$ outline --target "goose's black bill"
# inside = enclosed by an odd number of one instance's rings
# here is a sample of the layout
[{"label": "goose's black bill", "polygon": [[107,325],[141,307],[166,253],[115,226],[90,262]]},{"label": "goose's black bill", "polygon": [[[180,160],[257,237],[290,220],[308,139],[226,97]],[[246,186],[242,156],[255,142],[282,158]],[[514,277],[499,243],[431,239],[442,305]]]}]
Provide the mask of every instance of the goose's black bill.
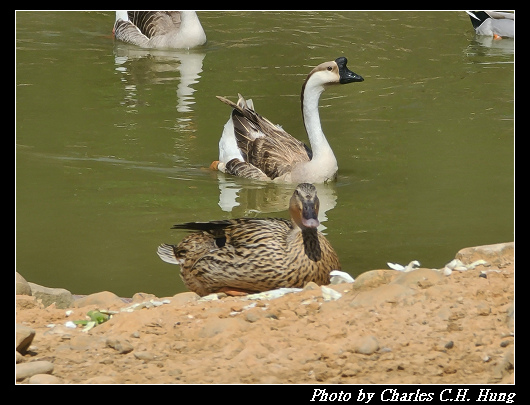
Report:
[{"label": "goose's black bill", "polygon": [[343,57],[340,57],[335,60],[339,68],[340,84],[345,84],[355,82],[360,82],[365,81],[363,77],[353,72],[347,68],[347,58]]}]

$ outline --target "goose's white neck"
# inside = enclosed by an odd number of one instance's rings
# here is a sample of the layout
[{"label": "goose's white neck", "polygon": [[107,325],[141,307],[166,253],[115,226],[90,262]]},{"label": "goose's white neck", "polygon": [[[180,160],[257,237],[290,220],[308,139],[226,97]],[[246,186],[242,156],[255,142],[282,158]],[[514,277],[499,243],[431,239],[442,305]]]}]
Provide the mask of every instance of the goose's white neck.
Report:
[{"label": "goose's white neck", "polygon": [[312,78],[310,77],[305,86],[301,95],[302,107],[302,111],[305,127],[307,132],[313,155],[311,163],[319,165],[318,171],[322,171],[330,172],[333,176],[337,170],[337,162],[332,150],[322,130],[319,114],[318,104],[320,96],[325,89],[323,85],[319,83],[312,83]]}]

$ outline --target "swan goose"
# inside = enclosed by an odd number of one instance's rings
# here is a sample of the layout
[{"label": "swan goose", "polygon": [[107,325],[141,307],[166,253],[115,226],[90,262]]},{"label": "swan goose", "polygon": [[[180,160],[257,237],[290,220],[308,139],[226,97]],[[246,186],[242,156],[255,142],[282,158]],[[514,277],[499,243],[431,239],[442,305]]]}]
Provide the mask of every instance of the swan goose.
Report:
[{"label": "swan goose", "polygon": [[202,45],[206,42],[206,35],[195,11],[116,11],[116,18],[113,30],[116,39],[139,46],[143,48],[184,48],[188,49]]},{"label": "swan goose", "polygon": [[255,112],[252,100],[245,100],[240,94],[237,104],[223,97],[216,97],[233,108],[230,118],[224,127],[219,144],[219,160],[212,163],[211,168],[237,176],[261,180],[270,180],[297,183],[301,182],[322,183],[335,179],[338,167],[336,158],[322,130],[318,108],[319,97],[329,85],[362,82],[364,78],[348,69],[346,57],[340,57],[335,60],[319,64],[308,75],[302,87],[301,96],[301,106],[304,123],[311,147],[310,148],[267,119]]},{"label": "swan goose", "polygon": [[470,17],[473,27],[478,35],[492,36],[496,39],[500,39],[503,37],[514,38],[515,34],[515,17],[514,13],[497,11],[465,11]]},{"label": "swan goose", "polygon": [[266,291],[283,287],[302,287],[310,281],[323,285],[330,283],[330,271],[342,269],[337,255],[326,238],[317,228],[319,224],[318,218],[319,202],[315,185],[303,183],[297,186],[290,200],[289,209],[291,220],[276,218],[244,218],[205,222],[192,222],[176,225],[171,229],[183,229],[197,231],[187,236],[178,245],[162,244],[158,247],[157,253],[164,262],[180,265],[180,275],[187,288],[202,296],[217,292],[225,292],[231,295],[243,295],[249,293]]}]

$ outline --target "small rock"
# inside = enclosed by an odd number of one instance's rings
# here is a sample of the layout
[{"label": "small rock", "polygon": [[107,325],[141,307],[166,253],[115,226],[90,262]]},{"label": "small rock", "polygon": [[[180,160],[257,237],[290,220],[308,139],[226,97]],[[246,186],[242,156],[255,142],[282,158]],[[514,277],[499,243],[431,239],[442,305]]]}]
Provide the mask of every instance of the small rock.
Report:
[{"label": "small rock", "polygon": [[168,375],[174,377],[178,377],[182,375],[183,371],[181,369],[177,368],[176,368],[168,371]]},{"label": "small rock", "polygon": [[46,361],[32,361],[34,362],[21,363],[16,365],[16,380],[20,381],[38,374],[52,374],[54,367],[53,363]]},{"label": "small rock", "polygon": [[500,343],[500,347],[507,347],[511,342],[512,344],[512,342],[508,340],[505,340]]},{"label": "small rock", "polygon": [[257,321],[265,315],[262,309],[260,308],[256,308],[249,310],[245,311],[245,320],[251,323],[253,323]]},{"label": "small rock", "polygon": [[311,281],[305,285],[303,289],[303,291],[318,290],[320,288],[315,282]]},{"label": "small rock", "polygon": [[355,280],[353,287],[357,289],[361,287],[374,288],[384,284],[387,284],[400,274],[395,271],[391,270],[371,270],[363,273],[358,276]]},{"label": "small rock", "polygon": [[482,316],[486,316],[490,314],[491,312],[491,307],[485,302],[479,302],[476,306],[477,314]]},{"label": "small rock", "polygon": [[16,351],[24,355],[32,342],[36,333],[34,329],[20,324],[16,324]]},{"label": "small rock", "polygon": [[460,260],[465,264],[468,264],[478,260],[485,260],[490,264],[499,267],[503,267],[510,263],[514,263],[514,242],[509,242],[507,243],[503,243],[479,246],[462,249],[457,253],[456,258]]},{"label": "small rock", "polygon": [[40,300],[37,300],[37,298],[32,296],[22,295],[17,295],[16,298],[16,311],[19,311],[31,309],[40,309],[44,308],[44,306]]},{"label": "small rock", "polygon": [[37,374],[29,378],[28,383],[31,384],[62,384],[63,380],[53,375],[47,374]]},{"label": "small rock", "polygon": [[30,296],[32,295],[31,288],[26,280],[17,271],[16,273],[16,295],[25,295]]},{"label": "small rock", "polygon": [[199,300],[200,296],[194,292],[184,292],[174,295],[170,300],[172,305],[182,305],[189,302],[193,302]]},{"label": "small rock", "polygon": [[152,353],[147,351],[144,351],[140,352],[135,352],[134,355],[137,359],[145,361],[150,361],[155,359],[155,355]]},{"label": "small rock", "polygon": [[73,297],[70,291],[62,288],[53,288],[45,287],[34,283],[28,282],[29,286],[31,287],[32,295],[40,299],[45,307],[55,303],[56,308],[64,309],[70,307],[74,301]]},{"label": "small rock", "polygon": [[402,273],[392,281],[392,284],[400,284],[406,286],[418,285],[423,288],[426,288],[436,284],[443,280],[443,276],[440,272],[433,270],[424,268],[420,268],[412,272]]},{"label": "small rock", "polygon": [[509,349],[501,361],[499,361],[493,370],[492,378],[495,380],[501,380],[505,375],[509,373],[513,373],[514,367],[514,353],[513,348]]},{"label": "small rock", "polygon": [[446,266],[445,266],[442,271],[442,275],[443,274],[446,276],[448,276],[452,274],[452,269]]},{"label": "small rock", "polygon": [[354,344],[354,351],[357,353],[368,355],[372,354],[379,349],[379,344],[377,340],[374,336],[364,336],[357,340]]},{"label": "small rock", "polygon": [[119,352],[121,354],[125,354],[131,352],[134,348],[130,342],[126,339],[121,339],[107,338],[106,343],[107,346],[112,348]]},{"label": "small rock", "polygon": [[78,308],[90,305],[95,305],[100,308],[104,308],[108,309],[114,306],[122,306],[125,302],[115,294],[111,292],[107,291],[102,291],[104,292],[95,293],[78,299],[74,301],[73,306],[74,307]]},{"label": "small rock", "polygon": [[463,330],[463,327],[459,321],[454,319],[450,319],[452,318],[450,317],[447,324],[447,331],[450,332],[459,331]]},{"label": "small rock", "polygon": [[132,300],[133,303],[139,303],[151,300],[154,300],[158,298],[154,295],[149,293],[138,292],[133,295]]},{"label": "small rock", "polygon": [[445,353],[454,347],[454,343],[451,339],[450,341],[441,341],[433,343],[433,347],[432,345],[433,350]]}]

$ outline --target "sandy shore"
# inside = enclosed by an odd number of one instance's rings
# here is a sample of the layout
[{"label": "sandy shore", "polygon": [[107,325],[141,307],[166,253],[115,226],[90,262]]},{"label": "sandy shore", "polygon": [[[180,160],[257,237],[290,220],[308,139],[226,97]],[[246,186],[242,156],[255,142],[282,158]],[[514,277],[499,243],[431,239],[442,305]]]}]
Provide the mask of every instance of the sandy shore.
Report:
[{"label": "sandy shore", "polygon": [[[222,297],[209,296],[207,300],[189,292],[169,297],[157,297],[137,293],[129,303],[108,292],[95,294],[76,301],[70,309],[59,309],[53,304],[46,307],[34,296],[17,295],[16,323],[34,331],[34,339],[18,356],[18,366],[44,361],[50,367],[33,375],[18,379],[20,383],[50,382],[57,383],[329,383],[365,384],[382,383],[482,384],[487,383],[514,383],[514,246],[512,242],[464,249],[455,255],[463,264],[457,269],[419,269],[408,272],[389,270],[374,270],[361,274],[355,282],[322,287],[311,283],[303,291],[289,293],[277,298]],[[116,312],[112,317],[84,332],[82,326],[69,328],[67,321],[85,320],[89,311],[104,309]]]}]

